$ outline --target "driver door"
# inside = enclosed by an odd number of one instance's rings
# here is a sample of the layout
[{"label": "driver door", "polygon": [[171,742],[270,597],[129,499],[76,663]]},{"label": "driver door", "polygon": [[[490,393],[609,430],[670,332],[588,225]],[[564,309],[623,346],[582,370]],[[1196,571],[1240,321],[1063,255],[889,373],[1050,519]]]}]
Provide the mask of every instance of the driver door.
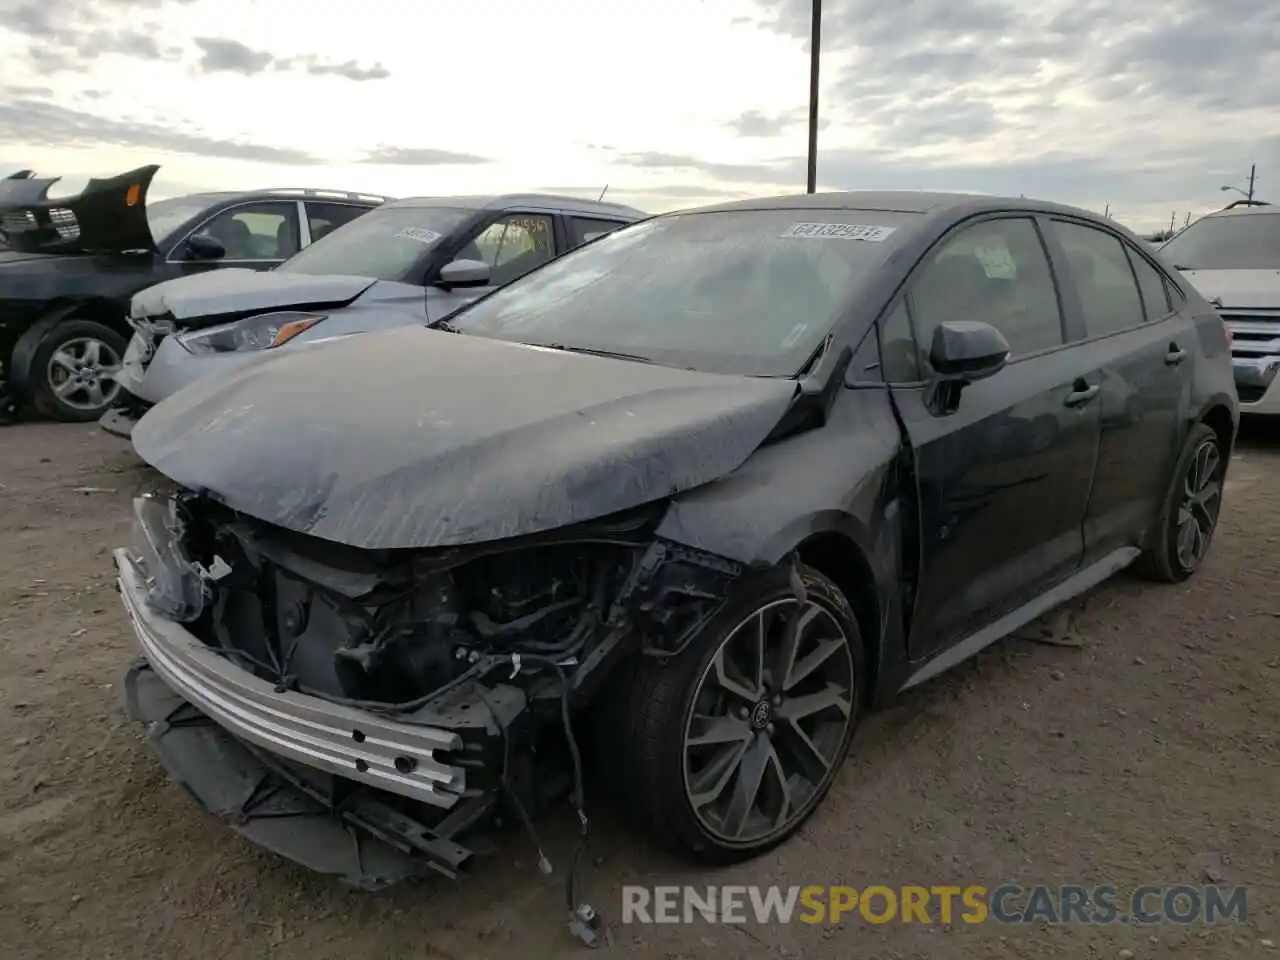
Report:
[{"label": "driver door", "polygon": [[491,281],[489,285],[442,292],[440,299],[444,306],[446,315],[516,279],[557,256],[557,237],[554,218],[550,214],[513,211],[502,215],[483,228],[461,248],[453,259],[482,260],[490,265]]},{"label": "driver door", "polygon": [[[300,234],[297,202],[292,201],[261,201],[234,205],[220,211],[198,226],[172,248],[166,261],[166,267],[170,276],[183,276],[224,267],[270,270],[298,251]],[[220,241],[226,252],[222,258],[210,260],[191,257],[188,246],[190,236],[204,234]]]},{"label": "driver door", "polygon": [[[989,218],[962,226],[945,238],[913,273],[901,311],[896,345],[914,339],[916,383],[900,382],[892,386],[914,457],[920,508],[919,560],[910,630],[911,659],[925,659],[1005,615],[1074,573],[1083,556],[1082,528],[1099,442],[1099,411],[1086,382],[1091,373],[1067,340],[1056,285],[1035,219],[1023,216]],[[953,410],[940,407],[927,352],[935,329],[944,321],[980,321],[999,328],[1011,347],[1008,365],[992,377],[963,386]],[[891,332],[882,324],[882,341]]]}]

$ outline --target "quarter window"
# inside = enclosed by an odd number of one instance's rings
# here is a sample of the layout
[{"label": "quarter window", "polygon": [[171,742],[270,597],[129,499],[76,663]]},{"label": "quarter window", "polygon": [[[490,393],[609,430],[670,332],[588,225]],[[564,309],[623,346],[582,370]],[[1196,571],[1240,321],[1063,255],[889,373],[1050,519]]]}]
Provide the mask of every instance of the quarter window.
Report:
[{"label": "quarter window", "polygon": [[1136,251],[1125,245],[1136,276],[1143,303],[1145,319],[1151,321],[1160,319],[1168,315],[1173,309],[1165,279],[1161,273]]},{"label": "quarter window", "polygon": [[1145,320],[1142,303],[1133,269],[1122,242],[1111,234],[1089,226],[1056,220],[1054,228],[1066,254],[1081,301],[1086,333],[1090,337],[1102,336],[1139,325]]},{"label": "quarter window", "polygon": [[306,208],[312,242],[316,241],[339,227],[367,212],[368,208],[351,204],[316,202],[307,201]]},{"label": "quarter window", "polygon": [[1011,356],[1022,356],[1061,345],[1064,341],[1062,318],[1052,272],[1038,231],[1032,219],[1020,217],[985,221],[964,229],[945,241],[911,286],[910,305],[920,351],[926,359],[936,328],[945,321],[976,321],[988,323],[1000,330],[1010,345]]},{"label": "quarter window", "polygon": [[625,225],[621,222],[589,218],[570,217],[568,221],[571,247],[576,247],[588,243]]}]

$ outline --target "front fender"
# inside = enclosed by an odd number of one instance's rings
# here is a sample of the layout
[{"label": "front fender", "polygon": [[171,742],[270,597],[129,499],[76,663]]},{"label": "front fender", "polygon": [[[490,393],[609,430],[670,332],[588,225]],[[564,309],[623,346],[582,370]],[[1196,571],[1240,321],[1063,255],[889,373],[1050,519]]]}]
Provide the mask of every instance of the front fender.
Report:
[{"label": "front fender", "polygon": [[749,564],[774,564],[805,539],[817,533],[839,532],[853,539],[868,555],[876,551],[878,538],[886,520],[886,481],[901,446],[901,435],[886,394],[880,391],[846,390],[837,402],[825,426],[761,448],[743,465],[722,479],[674,497],[657,532],[668,539]]},{"label": "front fender", "polygon": [[[913,552],[903,553],[904,537],[911,535],[907,514],[914,514],[914,488],[902,489],[898,466],[902,448],[901,434],[884,391],[850,390],[840,398],[827,425],[761,449],[740,468],[721,480],[673,498],[657,531],[659,536],[752,566],[775,565],[797,550],[823,558],[822,567],[846,591],[873,586],[875,598],[851,596],[850,601],[866,618],[864,625],[874,624],[870,693],[878,701],[888,689],[900,684],[906,670],[902,578]],[[856,550],[866,569],[851,555]]]}]

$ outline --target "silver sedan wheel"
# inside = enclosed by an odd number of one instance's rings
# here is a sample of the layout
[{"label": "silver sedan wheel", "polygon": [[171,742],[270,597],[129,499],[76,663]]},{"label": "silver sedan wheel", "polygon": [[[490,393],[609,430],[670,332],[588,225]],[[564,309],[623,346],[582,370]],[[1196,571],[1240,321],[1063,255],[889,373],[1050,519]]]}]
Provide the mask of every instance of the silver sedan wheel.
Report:
[{"label": "silver sedan wheel", "polygon": [[761,607],[732,630],[716,651],[698,681],[684,733],[683,755],[685,795],[700,826],[723,844],[746,847],[767,844],[807,815],[838,768],[854,714],[856,673],[851,645],[836,616],[815,600],[782,599]]},{"label": "silver sedan wheel", "polygon": [[113,346],[91,337],[79,337],[62,343],[51,357],[48,366],[47,375],[51,392],[64,404],[74,409],[90,411],[108,406],[115,398],[120,387],[113,378],[121,368],[121,359]]}]

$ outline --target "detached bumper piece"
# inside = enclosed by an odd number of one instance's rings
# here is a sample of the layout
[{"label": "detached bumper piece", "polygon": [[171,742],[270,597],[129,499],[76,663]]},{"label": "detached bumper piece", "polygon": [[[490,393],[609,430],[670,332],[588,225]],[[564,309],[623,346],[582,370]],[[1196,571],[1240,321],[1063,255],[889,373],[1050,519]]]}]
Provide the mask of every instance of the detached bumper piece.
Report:
[{"label": "detached bumper piece", "polygon": [[110,434],[126,439],[130,439],[133,428],[152,405],[134,396],[122,388],[115,404],[104,413],[98,422],[100,427]]},{"label": "detached bumper piece", "polygon": [[309,869],[371,892],[433,873],[455,878],[474,852],[451,839],[485,811],[469,800],[432,828],[381,801],[376,793],[353,783],[284,760],[237,739],[175,693],[145,661],[131,668],[124,679],[123,692],[127,716],[147,727],[151,745],[169,777],[182,786],[201,807],[253,843]]},{"label": "detached bumper piece", "polygon": [[123,408],[113,408],[107,410],[99,420],[99,424],[102,429],[111,434],[126,439],[130,439],[133,427],[140,418],[131,414]]}]

